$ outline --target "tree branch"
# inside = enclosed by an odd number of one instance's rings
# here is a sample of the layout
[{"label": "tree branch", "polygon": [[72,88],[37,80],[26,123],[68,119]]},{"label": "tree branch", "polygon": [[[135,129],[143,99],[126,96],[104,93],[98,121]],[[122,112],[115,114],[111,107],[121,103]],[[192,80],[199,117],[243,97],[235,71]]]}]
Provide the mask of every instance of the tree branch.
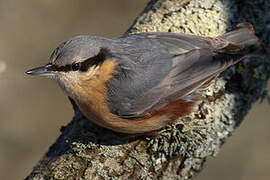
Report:
[{"label": "tree branch", "polygon": [[[27,179],[115,179],[190,179],[200,171],[207,157],[216,155],[225,141],[242,121],[254,102],[264,94],[266,86],[270,73],[270,61],[265,58],[248,58],[241,63],[229,69],[220,75],[204,93],[202,99],[193,113],[178,120],[175,124],[166,126],[160,135],[154,137],[134,138],[130,140],[122,140],[114,137],[121,136],[93,124],[77,112],[70,124],[61,129],[62,134],[37,164]],[[269,48],[269,29],[267,32],[267,19],[270,8],[270,2],[262,0],[251,1],[245,0],[152,0],[136,20],[127,33],[133,33],[150,31],[181,32],[209,36],[216,36],[222,34],[229,28],[240,22],[248,21],[254,25],[257,34]]]}]

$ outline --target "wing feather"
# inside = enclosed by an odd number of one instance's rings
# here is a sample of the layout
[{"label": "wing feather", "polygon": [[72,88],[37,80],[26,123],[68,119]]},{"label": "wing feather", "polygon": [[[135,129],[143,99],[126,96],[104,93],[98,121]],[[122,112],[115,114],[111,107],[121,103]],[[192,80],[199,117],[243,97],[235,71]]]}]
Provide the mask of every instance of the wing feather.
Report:
[{"label": "wing feather", "polygon": [[[212,38],[208,39],[197,36],[177,33],[144,33],[120,38],[117,41],[125,44],[125,50],[134,54],[130,55],[126,52],[125,59],[119,59],[120,65],[118,70],[119,74],[109,82],[109,89],[113,89],[108,94],[109,98],[108,100],[109,106],[112,112],[123,118],[129,118],[140,117],[147,113],[167,105],[171,102],[181,98],[191,100],[189,95],[199,89],[199,87],[211,78],[216,76],[227,67],[234,62],[235,55],[222,54],[218,53],[218,48],[223,47],[236,45],[224,40],[217,39],[220,42],[211,43],[211,41],[216,41]],[[134,64],[129,68],[128,76],[123,77],[121,73],[123,70],[120,66],[128,67],[128,64]],[[130,47],[126,44],[133,44]],[[134,58],[136,56],[142,59]],[[213,43],[217,48],[213,47]]]}]

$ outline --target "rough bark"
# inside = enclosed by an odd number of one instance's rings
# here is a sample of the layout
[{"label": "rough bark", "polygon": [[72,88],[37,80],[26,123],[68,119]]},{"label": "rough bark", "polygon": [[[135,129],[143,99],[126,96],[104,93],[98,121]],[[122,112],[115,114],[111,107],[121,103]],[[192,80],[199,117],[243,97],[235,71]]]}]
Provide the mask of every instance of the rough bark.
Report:
[{"label": "rough bark", "polygon": [[[166,126],[158,136],[150,137],[132,138],[132,140],[120,140],[126,135],[120,135],[96,126],[77,113],[69,125],[61,129],[62,134],[35,166],[27,179],[188,179],[194,177],[201,169],[207,157],[217,155],[222,145],[242,121],[254,102],[265,95],[265,89],[270,73],[270,61],[266,58],[249,58],[224,72],[214,81],[209,89],[204,92],[202,99],[193,113],[178,120],[175,124]],[[127,33],[132,33],[150,31],[165,31],[189,33],[207,36],[216,36],[222,34],[228,29],[240,22],[248,21],[254,25],[257,35],[262,39],[269,49],[269,24],[269,20],[270,2],[263,0],[251,1],[247,0],[152,0],[136,20]]]}]

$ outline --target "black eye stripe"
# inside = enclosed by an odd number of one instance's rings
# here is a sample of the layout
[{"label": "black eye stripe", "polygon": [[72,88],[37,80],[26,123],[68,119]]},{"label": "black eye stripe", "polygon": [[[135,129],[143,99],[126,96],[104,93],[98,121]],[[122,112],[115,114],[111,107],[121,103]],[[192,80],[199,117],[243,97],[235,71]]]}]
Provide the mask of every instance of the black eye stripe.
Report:
[{"label": "black eye stripe", "polygon": [[49,69],[48,67],[48,70],[53,71],[60,71],[67,72],[71,70],[71,65],[61,66],[52,65]]},{"label": "black eye stripe", "polygon": [[79,69],[75,68],[74,69],[74,64],[71,65],[59,66],[55,65],[51,64],[53,65],[47,70],[56,71],[60,71],[65,72],[72,71],[76,71],[78,70],[84,72],[88,70],[91,66],[98,66],[102,64],[105,60],[112,57],[112,56],[108,49],[104,48],[101,48],[100,52],[95,56],[87,59],[82,62],[76,63],[75,64],[79,64]]},{"label": "black eye stripe", "polygon": [[57,67],[57,71],[61,71],[66,72],[71,71],[71,65],[65,65],[67,66],[63,66]]},{"label": "black eye stripe", "polygon": [[95,56],[88,59],[87,59],[81,63],[81,66],[80,71],[87,71],[89,67],[94,66],[94,65],[97,66],[101,65],[105,60],[111,58],[112,56],[108,49],[104,48],[101,48],[100,52]]}]

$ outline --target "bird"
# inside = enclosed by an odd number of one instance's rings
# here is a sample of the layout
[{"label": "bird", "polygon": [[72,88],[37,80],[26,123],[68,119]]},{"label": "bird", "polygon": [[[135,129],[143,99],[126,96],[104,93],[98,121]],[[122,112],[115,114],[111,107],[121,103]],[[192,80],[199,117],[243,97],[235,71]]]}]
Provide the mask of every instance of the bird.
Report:
[{"label": "bird", "polygon": [[220,73],[249,55],[260,54],[263,44],[255,34],[253,27],[250,23],[245,22],[238,25],[230,31],[217,37],[206,37],[181,33],[165,32],[148,32],[133,34],[126,34],[117,38],[111,39],[95,36],[82,35],[74,37],[60,44],[53,52],[47,64],[43,66],[28,70],[25,74],[36,76],[45,76],[55,80],[63,91],[87,119],[100,126],[118,133],[131,134],[142,134],[157,131],[174,122],[178,119],[192,112],[202,93]]}]

